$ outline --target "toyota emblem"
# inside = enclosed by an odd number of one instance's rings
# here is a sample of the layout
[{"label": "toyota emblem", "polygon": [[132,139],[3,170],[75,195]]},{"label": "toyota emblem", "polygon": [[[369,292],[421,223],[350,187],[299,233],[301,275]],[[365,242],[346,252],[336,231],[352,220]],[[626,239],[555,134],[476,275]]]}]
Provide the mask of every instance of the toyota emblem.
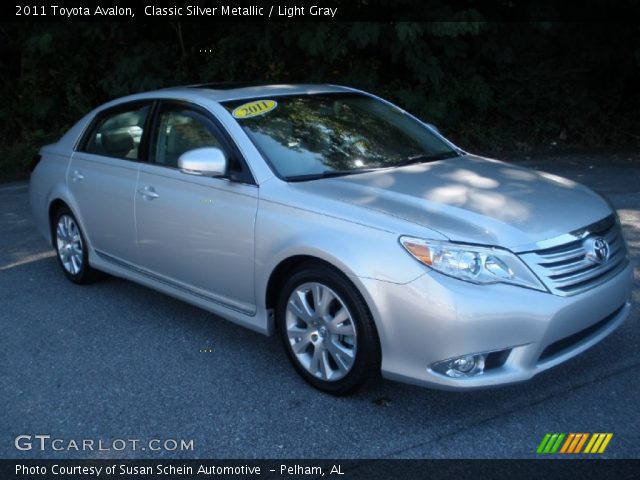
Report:
[{"label": "toyota emblem", "polygon": [[601,237],[589,238],[585,243],[586,251],[587,251],[586,256],[588,259],[595,263],[601,264],[605,262],[609,259],[610,253],[610,248],[608,244],[604,238]]}]

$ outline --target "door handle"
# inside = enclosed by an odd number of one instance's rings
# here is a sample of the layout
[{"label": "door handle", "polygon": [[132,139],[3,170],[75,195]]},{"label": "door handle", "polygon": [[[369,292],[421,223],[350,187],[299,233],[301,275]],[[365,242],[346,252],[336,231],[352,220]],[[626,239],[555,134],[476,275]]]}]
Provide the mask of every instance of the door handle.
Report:
[{"label": "door handle", "polygon": [[140,189],[139,188],[138,192],[141,196],[147,200],[151,200],[155,199],[159,197],[159,195],[155,190],[153,187],[145,187]]},{"label": "door handle", "polygon": [[75,182],[83,180],[85,178],[79,170],[74,170],[71,176],[72,181]]}]

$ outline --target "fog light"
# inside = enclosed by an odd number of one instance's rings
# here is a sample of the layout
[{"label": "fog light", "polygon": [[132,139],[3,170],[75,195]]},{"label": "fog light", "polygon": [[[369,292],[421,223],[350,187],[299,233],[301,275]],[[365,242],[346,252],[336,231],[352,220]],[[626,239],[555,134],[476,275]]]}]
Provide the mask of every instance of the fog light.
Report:
[{"label": "fog light", "polygon": [[431,368],[438,373],[443,374],[449,377],[453,378],[477,376],[484,372],[485,364],[486,354],[471,354],[450,359],[433,364]]}]

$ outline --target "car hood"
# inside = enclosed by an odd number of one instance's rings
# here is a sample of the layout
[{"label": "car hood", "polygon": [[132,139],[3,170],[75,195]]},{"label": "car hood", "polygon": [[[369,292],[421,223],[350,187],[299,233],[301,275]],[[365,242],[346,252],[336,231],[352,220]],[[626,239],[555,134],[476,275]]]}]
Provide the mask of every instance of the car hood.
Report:
[{"label": "car hood", "polygon": [[588,188],[567,179],[502,162],[469,155],[441,161],[339,177],[289,184],[307,193],[381,212],[436,231],[454,241],[501,246],[515,250],[524,249],[535,243],[577,230],[609,215],[611,210],[606,201]]}]

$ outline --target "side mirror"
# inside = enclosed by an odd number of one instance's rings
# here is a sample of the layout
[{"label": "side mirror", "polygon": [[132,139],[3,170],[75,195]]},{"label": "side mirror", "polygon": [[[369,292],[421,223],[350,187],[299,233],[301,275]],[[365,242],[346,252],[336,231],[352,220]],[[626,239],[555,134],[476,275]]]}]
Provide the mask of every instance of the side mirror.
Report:
[{"label": "side mirror", "polygon": [[223,151],[214,147],[207,147],[187,151],[178,158],[178,166],[181,171],[186,174],[197,175],[202,176],[217,177],[225,175],[227,171],[227,160]]}]

